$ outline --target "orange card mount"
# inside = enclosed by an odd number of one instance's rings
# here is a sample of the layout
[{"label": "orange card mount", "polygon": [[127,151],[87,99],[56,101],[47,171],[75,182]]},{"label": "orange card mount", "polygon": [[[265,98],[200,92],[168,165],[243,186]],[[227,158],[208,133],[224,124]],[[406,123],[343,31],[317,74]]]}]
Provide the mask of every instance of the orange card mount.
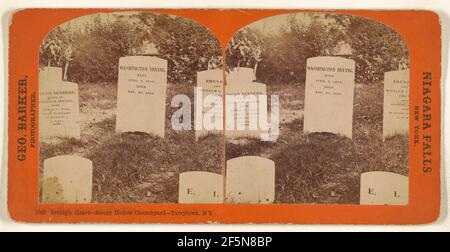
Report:
[{"label": "orange card mount", "polygon": [[210,223],[412,224],[428,223],[438,219],[440,206],[440,137],[441,26],[438,15],[428,11],[294,10],[87,9],[23,9],[11,16],[9,37],[8,156],[8,207],[11,218],[20,222],[47,223]]}]

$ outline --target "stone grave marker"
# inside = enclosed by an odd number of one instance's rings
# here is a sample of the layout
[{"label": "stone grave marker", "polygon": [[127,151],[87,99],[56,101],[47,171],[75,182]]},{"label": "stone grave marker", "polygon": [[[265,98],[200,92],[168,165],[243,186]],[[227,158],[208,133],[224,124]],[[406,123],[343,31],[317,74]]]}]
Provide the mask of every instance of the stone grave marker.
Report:
[{"label": "stone grave marker", "polygon": [[[222,103],[214,105],[216,111],[220,111],[220,118],[214,118],[214,122],[219,119],[221,125],[223,125],[223,105],[222,107],[223,99],[223,69],[215,69],[211,70],[202,71],[197,73],[197,87],[202,88],[202,105],[208,96],[213,96],[220,97]],[[201,130],[196,130],[195,135],[196,140],[205,135],[209,133],[215,133],[220,134],[222,130],[209,130],[204,128],[204,122],[205,114],[213,108],[202,106],[201,115],[202,113],[202,126],[203,126]]]},{"label": "stone grave marker", "polygon": [[43,82],[49,82],[56,83],[60,84],[62,80],[62,68],[56,67],[44,67],[43,69],[39,71],[39,80],[40,84]]},{"label": "stone grave marker", "polygon": [[57,204],[64,203],[68,204],[87,203],[91,203],[92,193],[92,183],[93,171],[92,162],[88,159],[77,156],[69,155],[61,155],[44,160],[43,184],[42,191],[42,201],[45,203]]},{"label": "stone grave marker", "polygon": [[372,172],[368,172],[361,174],[360,197],[360,205],[408,205],[409,189],[409,178],[406,176],[390,172],[378,171],[374,171]]},{"label": "stone grave marker", "polygon": [[[226,122],[226,136],[231,139],[236,138],[245,137],[260,138],[262,133],[265,131],[259,123],[259,95],[267,95],[266,85],[261,83],[253,82],[230,82],[226,86],[226,96],[225,100],[226,108],[225,114]],[[250,126],[255,125],[254,128]],[[253,110],[249,109],[253,107]]]},{"label": "stone grave marker", "polygon": [[308,58],[306,69],[304,121],[304,131],[309,133],[314,132],[326,132],[344,135],[352,139],[353,107],[355,76],[355,61],[341,57],[325,56]]},{"label": "stone grave marker", "polygon": [[227,161],[226,180],[226,199],[227,203],[267,203],[265,204],[273,203],[275,196],[275,164],[272,160],[255,156],[244,156],[242,157],[234,158]]},{"label": "stone grave marker", "polygon": [[78,86],[76,83],[61,81],[52,81],[48,80],[39,83],[39,106],[38,110],[39,118],[39,136],[42,141],[48,140],[54,137],[59,137],[80,138],[80,126],[79,103],[79,97]]},{"label": "stone grave marker", "polygon": [[219,204],[223,203],[223,175],[209,172],[201,171],[191,171],[187,172],[180,173],[179,178],[179,203],[196,204]]},{"label": "stone grave marker", "polygon": [[386,72],[384,76],[384,90],[383,123],[383,138],[384,138],[398,134],[409,134],[409,70],[401,70],[399,71],[394,71]]},{"label": "stone grave marker", "polygon": [[117,104],[116,121],[116,132],[143,132],[153,134],[164,138],[165,131],[165,122],[167,79],[167,61],[153,56],[129,56],[120,58],[119,63]]},{"label": "stone grave marker", "polygon": [[227,85],[230,84],[245,84],[253,82],[255,80],[255,76],[253,70],[253,68],[241,67],[235,67],[228,73],[227,78]]}]

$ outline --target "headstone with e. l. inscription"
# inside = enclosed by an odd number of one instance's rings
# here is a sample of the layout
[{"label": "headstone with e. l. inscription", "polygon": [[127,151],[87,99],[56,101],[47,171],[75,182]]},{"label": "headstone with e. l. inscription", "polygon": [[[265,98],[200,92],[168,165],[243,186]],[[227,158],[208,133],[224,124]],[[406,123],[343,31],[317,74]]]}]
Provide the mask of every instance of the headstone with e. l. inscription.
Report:
[{"label": "headstone with e. l. inscription", "polygon": [[341,57],[325,56],[320,57],[308,58],[307,63],[306,70],[304,120],[304,131],[309,133],[314,132],[326,132],[344,135],[352,139],[353,109],[354,90],[355,78],[355,61]]},{"label": "headstone with e. l. inscription", "polygon": [[88,159],[77,156],[69,155],[61,155],[44,160],[44,166],[42,186],[42,199],[43,203],[58,204],[64,203],[67,204],[90,203],[92,198],[92,185],[93,171],[92,162]]},{"label": "headstone with e. l. inscription", "polygon": [[143,132],[159,136],[164,138],[165,126],[166,97],[167,83],[167,61],[156,57],[148,56],[129,56],[119,58],[118,84],[116,123],[116,132]]},{"label": "headstone with e. l. inscription", "polygon": [[187,172],[180,173],[179,178],[179,203],[196,204],[218,204],[223,203],[223,175],[209,172],[201,171],[191,171]]},{"label": "headstone with e. l. inscription", "polygon": [[39,83],[39,136],[42,141],[45,141],[54,137],[66,137],[80,139],[80,133],[79,98],[78,86],[76,83],[60,81],[54,82],[48,80]]},{"label": "headstone with e. l. inscription", "polygon": [[378,171],[374,171],[372,172],[368,172],[361,174],[360,197],[360,205],[407,205],[409,196],[409,178],[406,176],[390,172]]},{"label": "headstone with e. l. inscription", "polygon": [[[202,89],[202,112],[202,129],[196,129],[195,134],[196,141],[201,137],[210,133],[214,133],[218,134],[221,133],[221,130],[213,129],[208,129],[205,124],[210,122],[211,126],[217,123],[221,125],[220,129],[224,128],[223,127],[223,105],[222,107],[223,99],[223,69],[216,69],[212,70],[208,70],[197,72],[197,87]],[[211,101],[217,100],[217,99],[221,100],[213,103]],[[205,120],[210,120],[206,123]]]},{"label": "headstone with e. l. inscription", "polygon": [[402,70],[398,71],[392,71],[384,73],[384,90],[383,123],[383,139],[396,134],[408,134],[409,130],[409,70]]},{"label": "headstone with e. l. inscription", "polygon": [[226,189],[226,203],[273,203],[275,196],[275,164],[272,160],[255,156],[244,156],[242,157],[234,158],[227,161],[226,177],[226,181],[225,185]]}]

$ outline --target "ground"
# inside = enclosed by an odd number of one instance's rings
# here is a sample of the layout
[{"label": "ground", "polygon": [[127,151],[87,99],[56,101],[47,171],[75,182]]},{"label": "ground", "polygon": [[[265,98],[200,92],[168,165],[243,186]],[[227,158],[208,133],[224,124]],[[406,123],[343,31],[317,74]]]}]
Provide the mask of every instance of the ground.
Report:
[{"label": "ground", "polygon": [[[281,106],[280,117],[280,136],[274,144],[253,139],[244,139],[240,141],[228,141],[226,147],[226,160],[239,156],[254,155],[265,157],[274,161],[276,165],[276,194],[275,203],[318,203],[359,204],[359,175],[367,171],[390,171],[408,175],[408,136],[395,136],[383,142],[382,137],[383,83],[358,84],[355,88],[353,139],[331,134],[318,133],[307,135],[303,133],[303,115],[304,83],[292,84],[268,84],[268,94],[279,94]],[[117,95],[117,83],[87,83],[79,85],[81,128],[81,140],[62,138],[49,143],[40,143],[40,169],[42,174],[43,160],[57,155],[70,154],[78,155],[92,160],[94,169],[93,180],[93,203],[176,203],[178,198],[178,176],[181,172],[198,170],[222,173],[222,138],[218,135],[209,135],[195,142],[194,131],[184,131],[178,132],[171,129],[170,117],[175,110],[169,107],[171,98],[176,94],[186,94],[193,100],[193,85],[169,84],[166,114],[166,135],[164,139],[147,134],[126,133],[120,134],[115,133],[115,114]]]},{"label": "ground", "polygon": [[304,84],[279,85],[268,85],[268,94],[279,94],[281,106],[280,117],[280,137],[273,143],[250,139],[232,140],[227,140],[226,155],[227,160],[236,157],[248,155],[255,155],[270,159],[275,162],[276,178],[275,203],[309,203],[344,204],[359,204],[360,177],[361,173],[369,171],[389,171],[408,175],[408,137],[404,135],[398,135],[382,141],[383,101],[383,87],[382,83],[355,85],[353,132],[353,139],[328,133],[303,134],[303,116]]},{"label": "ground", "polygon": [[[93,203],[176,203],[178,199],[178,176],[180,172],[197,170],[222,173],[221,162],[222,143],[220,135],[209,135],[195,141],[194,131],[174,131],[170,124],[170,116],[176,109],[170,108],[170,99],[166,103],[166,134],[165,139],[147,134],[129,133],[115,134],[115,114],[117,95],[117,87],[115,83],[102,83],[94,84],[79,84],[81,128],[82,135],[80,140],[64,138],[57,139],[49,143],[40,143],[40,167],[42,175],[42,166],[45,159],[56,155],[73,154],[90,159],[93,163]],[[176,94],[185,94],[193,98],[193,87],[178,85],[168,85],[168,98]]]}]

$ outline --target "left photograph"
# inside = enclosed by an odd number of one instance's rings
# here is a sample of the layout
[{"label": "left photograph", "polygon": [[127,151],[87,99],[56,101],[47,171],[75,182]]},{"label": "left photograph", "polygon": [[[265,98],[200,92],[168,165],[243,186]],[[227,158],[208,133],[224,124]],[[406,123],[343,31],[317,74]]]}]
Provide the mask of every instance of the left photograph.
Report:
[{"label": "left photograph", "polygon": [[223,203],[222,148],[222,135],[220,131],[195,129],[195,103],[198,98],[203,105],[202,97],[195,97],[195,87],[202,87],[203,93],[221,92],[223,75],[220,43],[213,33],[195,21],[178,16],[145,12],[115,12],[90,15],[71,20],[54,28],[40,44],[39,59],[39,202],[44,204],[115,203]]}]

